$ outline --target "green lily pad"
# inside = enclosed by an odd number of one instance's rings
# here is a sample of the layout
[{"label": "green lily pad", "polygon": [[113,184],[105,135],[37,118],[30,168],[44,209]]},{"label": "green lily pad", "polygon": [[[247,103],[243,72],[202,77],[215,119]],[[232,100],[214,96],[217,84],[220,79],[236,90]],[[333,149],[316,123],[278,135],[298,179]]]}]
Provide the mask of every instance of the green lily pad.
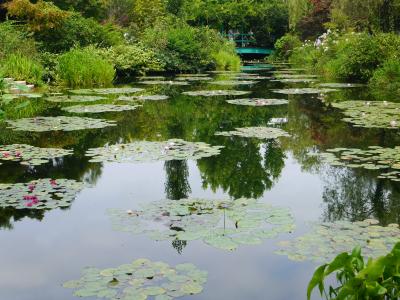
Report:
[{"label": "green lily pad", "polygon": [[335,92],[339,91],[335,89],[324,88],[320,89],[316,88],[291,88],[289,89],[281,89],[273,90],[273,92],[283,94],[293,95],[297,94],[301,95],[302,94],[322,94],[331,92]]},{"label": "green lily pad", "polygon": [[202,73],[195,73],[191,74],[178,74],[177,77],[184,77],[182,78],[187,77],[208,77],[209,75],[210,74]]},{"label": "green lily pad", "polygon": [[293,219],[289,210],[282,207],[277,207],[251,199],[242,198],[235,200],[189,199],[173,200],[164,200],[141,205],[141,209],[136,211],[130,210],[113,209],[108,211],[115,230],[137,234],[145,233],[151,238],[157,240],[184,241],[201,240],[207,244],[222,250],[233,250],[242,245],[253,245],[261,243],[263,239],[273,238],[280,233],[291,232],[295,227]]},{"label": "green lily pad", "polygon": [[0,160],[7,161],[11,161],[20,162],[22,165],[35,166],[47,163],[48,162],[53,159],[73,154],[73,150],[68,150],[53,148],[41,148],[23,144],[14,144],[12,145],[0,145]]},{"label": "green lily pad", "polygon": [[145,259],[138,259],[129,264],[125,264],[115,268],[103,270],[95,268],[88,268],[84,270],[81,279],[69,281],[62,285],[66,288],[76,289],[74,295],[80,297],[94,297],[102,299],[119,299],[123,300],[154,299],[163,300],[202,293],[203,287],[207,280],[207,272],[199,270],[193,264],[182,264],[178,265],[174,268],[163,262],[155,262]]},{"label": "green lily pad", "polygon": [[79,192],[83,189],[84,184],[74,180],[62,179],[53,180],[51,179],[39,179],[27,183],[5,184],[0,184],[0,207],[13,207],[17,209],[51,209],[59,207],[69,207],[71,203]]},{"label": "green lily pad", "polygon": [[125,88],[108,88],[88,89],[84,89],[72,90],[69,92],[76,94],[99,94],[103,95],[114,94],[127,94],[136,93],[144,90],[141,88],[123,87]]},{"label": "green lily pad", "polygon": [[183,77],[178,77],[174,80],[181,81],[206,81],[213,80],[213,78],[209,77],[200,76],[198,77],[194,76],[190,77],[189,76],[185,76]]},{"label": "green lily pad", "polygon": [[317,79],[313,78],[279,78],[281,79],[275,79],[270,81],[274,82],[291,83],[312,83],[318,81]]},{"label": "green lily pad", "polygon": [[387,254],[394,245],[400,238],[400,230],[397,224],[390,225],[386,227],[379,226],[377,220],[367,220],[360,222],[355,222],[341,221],[330,223],[315,224],[310,232],[292,241],[284,241],[279,243],[280,250],[275,253],[288,256],[289,259],[298,261],[311,260],[321,263],[325,263],[330,261],[337,255],[343,252],[350,252],[357,246],[362,247],[362,253],[368,257],[378,257]]},{"label": "green lily pad", "polygon": [[189,85],[189,83],[184,81],[180,81],[164,80],[160,81],[156,80],[152,80],[150,81],[141,81],[138,83],[149,85],[171,85],[184,86]]},{"label": "green lily pad", "polygon": [[273,78],[269,76],[261,76],[257,74],[256,75],[246,74],[242,74],[242,75],[234,77],[232,78],[235,80],[258,80],[269,80]]},{"label": "green lily pad", "polygon": [[72,113],[94,113],[113,112],[118,112],[125,111],[134,110],[139,107],[142,107],[139,105],[123,105],[103,104],[100,104],[96,105],[78,105],[66,107],[63,108],[63,110]]},{"label": "green lily pad", "polygon": [[140,100],[147,101],[147,100],[154,101],[158,101],[165,100],[169,99],[169,96],[163,95],[142,95],[138,96],[121,96],[116,100],[123,101],[136,101]]},{"label": "green lily pad", "polygon": [[350,88],[361,87],[366,86],[362,84],[348,83],[322,83],[318,85],[319,87],[328,88]]},{"label": "green lily pad", "polygon": [[305,78],[311,79],[315,78],[314,79],[318,77],[317,75],[301,74],[296,74],[278,73],[274,73],[276,78],[283,79],[307,79]]},{"label": "green lily pad", "polygon": [[140,80],[164,80],[167,78],[163,76],[143,76],[138,78]]},{"label": "green lily pad", "polygon": [[326,163],[336,166],[347,166],[353,168],[362,168],[372,170],[382,170],[378,178],[387,178],[395,181],[400,178],[400,146],[392,148],[385,148],[378,146],[370,146],[369,148],[364,150],[355,148],[342,148],[328,149],[326,153],[319,154]]},{"label": "green lily pad", "polygon": [[221,81],[216,81],[210,82],[210,84],[217,85],[224,85],[228,86],[241,85],[253,85],[257,83],[258,83],[258,81],[250,80],[219,80]]},{"label": "green lily pad", "polygon": [[239,96],[251,93],[252,92],[247,91],[227,90],[205,90],[203,91],[198,91],[184,92],[181,94],[192,96],[215,97],[218,96]]},{"label": "green lily pad", "polygon": [[45,117],[25,118],[14,120],[8,120],[6,121],[11,129],[18,131],[47,132],[45,131],[69,131],[89,129],[95,129],[107,127],[116,125],[114,121],[105,120],[80,117],[72,117],[60,116],[58,117]]},{"label": "green lily pad", "polygon": [[247,127],[245,128],[238,128],[237,127],[235,131],[219,132],[215,133],[215,135],[224,136],[236,136],[253,138],[266,139],[276,139],[280,137],[290,137],[290,136],[287,132],[283,130],[278,128],[266,127]]},{"label": "green lily pad", "polygon": [[45,98],[47,101],[52,102],[70,103],[77,102],[91,102],[108,99],[106,98],[101,96],[85,95],[63,95],[61,96],[54,96]]},{"label": "green lily pad", "polygon": [[161,142],[140,141],[127,144],[119,144],[97,148],[89,149],[85,155],[91,157],[90,162],[131,162],[135,163],[156,161],[181,160],[193,159],[195,160],[220,154],[220,150],[223,146],[211,146],[205,143],[197,142],[188,142],[178,139],[172,139],[167,141]]},{"label": "green lily pad", "polygon": [[289,104],[288,100],[282,99],[273,99],[253,98],[246,98],[244,99],[239,99],[227,100],[228,103],[238,105],[257,106],[263,106],[280,105]]},{"label": "green lily pad", "polygon": [[400,103],[396,103],[384,101],[342,101],[344,102],[332,103],[333,107],[343,110],[343,113],[346,117],[342,119],[347,122],[353,123],[355,127],[379,128],[398,129],[400,126]]}]

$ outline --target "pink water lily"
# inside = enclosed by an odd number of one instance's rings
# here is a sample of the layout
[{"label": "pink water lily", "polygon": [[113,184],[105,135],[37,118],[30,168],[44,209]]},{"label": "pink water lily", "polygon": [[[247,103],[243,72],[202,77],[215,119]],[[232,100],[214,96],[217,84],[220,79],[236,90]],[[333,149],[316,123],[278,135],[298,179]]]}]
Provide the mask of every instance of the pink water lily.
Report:
[{"label": "pink water lily", "polygon": [[3,151],[2,156],[6,158],[10,156],[10,153],[8,152],[4,152]]},{"label": "pink water lily", "polygon": [[56,186],[57,186],[57,184],[56,180],[52,179],[51,181],[50,179],[50,183],[53,187]]},{"label": "pink water lily", "polygon": [[32,192],[35,188],[36,186],[34,184],[30,184],[28,187],[28,189]]}]

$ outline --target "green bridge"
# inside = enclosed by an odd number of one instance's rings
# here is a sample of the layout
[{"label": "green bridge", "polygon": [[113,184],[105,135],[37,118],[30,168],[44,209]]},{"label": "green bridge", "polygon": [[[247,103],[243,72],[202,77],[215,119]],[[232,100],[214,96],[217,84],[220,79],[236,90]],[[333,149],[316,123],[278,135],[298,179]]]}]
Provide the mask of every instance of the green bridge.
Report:
[{"label": "green bridge", "polygon": [[246,34],[238,33],[240,34],[233,33],[229,33],[227,34],[223,34],[223,36],[236,43],[236,51],[239,55],[243,56],[247,56],[262,57],[270,55],[274,52],[272,51],[274,50],[270,49],[256,47],[256,41],[253,34]]}]

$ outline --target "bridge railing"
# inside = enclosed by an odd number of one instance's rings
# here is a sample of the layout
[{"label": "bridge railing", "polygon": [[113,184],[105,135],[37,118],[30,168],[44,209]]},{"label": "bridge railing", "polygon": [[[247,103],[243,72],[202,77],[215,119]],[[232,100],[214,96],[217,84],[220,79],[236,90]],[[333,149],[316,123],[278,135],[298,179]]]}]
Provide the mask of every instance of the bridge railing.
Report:
[{"label": "bridge railing", "polygon": [[240,34],[230,33],[223,33],[222,36],[223,36],[230,40],[235,42],[238,45],[236,46],[243,47],[252,46],[256,44],[256,41],[254,35],[250,33],[249,34],[245,34],[239,33]]}]

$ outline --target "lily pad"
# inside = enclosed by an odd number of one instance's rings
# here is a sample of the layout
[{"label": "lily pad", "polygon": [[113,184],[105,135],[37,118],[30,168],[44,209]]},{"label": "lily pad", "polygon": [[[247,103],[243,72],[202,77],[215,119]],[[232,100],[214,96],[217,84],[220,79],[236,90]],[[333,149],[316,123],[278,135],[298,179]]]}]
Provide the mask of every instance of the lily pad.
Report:
[{"label": "lily pad", "polygon": [[95,129],[107,127],[116,125],[114,121],[109,121],[100,119],[96,119],[80,117],[72,117],[61,116],[57,117],[45,117],[25,118],[14,120],[8,120],[6,121],[10,126],[11,129],[18,131],[46,132],[47,131],[69,131],[89,129]]},{"label": "lily pad", "polygon": [[165,100],[169,99],[169,96],[163,95],[142,95],[138,96],[121,96],[116,100],[123,101],[136,101],[140,100],[147,101],[147,100],[154,101],[158,101]]},{"label": "lily pad", "polygon": [[202,91],[198,91],[184,92],[181,94],[192,96],[215,97],[216,96],[239,96],[251,93],[252,92],[247,91],[227,90],[204,90]]},{"label": "lily pad", "polygon": [[221,81],[216,81],[210,82],[210,84],[217,85],[224,85],[228,86],[239,85],[253,85],[257,83],[258,83],[258,81],[250,80],[219,80]]},{"label": "lily pad", "polygon": [[273,90],[273,92],[283,94],[293,95],[298,94],[322,94],[332,92],[336,92],[339,90],[326,88],[321,89],[315,88],[291,88],[289,89],[281,89]]},{"label": "lily pad", "polygon": [[68,150],[53,148],[41,148],[23,144],[14,144],[12,145],[0,145],[0,160],[7,161],[11,161],[20,162],[21,165],[35,166],[47,163],[48,161],[56,158],[74,154],[72,150]]},{"label": "lily pad", "polygon": [[127,144],[118,144],[110,146],[108,145],[103,147],[90,149],[86,152],[86,156],[91,157],[91,162],[134,162],[132,163],[159,161],[197,159],[208,157],[220,154],[220,150],[223,146],[212,146],[205,143],[197,142],[189,142],[178,139],[171,139],[171,140],[160,142],[140,141]]},{"label": "lily pad", "polygon": [[[328,149],[326,153],[320,154],[324,161],[335,166],[347,166],[353,168],[363,168],[371,170],[382,170],[379,178],[387,178],[396,181],[400,180],[400,146],[393,148],[385,148],[378,146],[371,146],[365,150],[353,148],[348,149],[346,148],[342,148]],[[389,172],[390,168],[392,172]]]},{"label": "lily pad", "polygon": [[163,76],[143,76],[138,78],[140,80],[164,80],[167,78]]},{"label": "lily pad", "polygon": [[347,122],[353,123],[355,127],[379,128],[398,129],[400,126],[400,103],[396,103],[384,101],[342,101],[344,102],[332,103],[333,107],[343,110],[343,114],[347,117],[342,119]]},{"label": "lily pad", "polygon": [[114,94],[127,94],[136,93],[144,90],[141,88],[125,87],[123,88],[108,88],[88,89],[84,89],[72,90],[69,92],[76,94],[99,94],[103,95]]},{"label": "lily pad", "polygon": [[253,138],[266,139],[276,139],[280,137],[288,137],[290,136],[287,132],[283,130],[278,128],[266,127],[246,127],[244,128],[238,128],[237,127],[235,131],[219,132],[215,133],[215,135],[224,136],[236,136]]},{"label": "lily pad", "polygon": [[119,299],[124,300],[169,299],[201,293],[208,276],[207,272],[199,270],[192,264],[187,263],[176,265],[174,268],[163,262],[154,262],[147,259],[138,259],[129,264],[125,264],[114,268],[105,269],[89,268],[85,268],[80,279],[66,282],[63,286],[66,288],[75,289],[74,295],[80,297],[94,297],[102,299]]},{"label": "lily pad", "polygon": [[208,77],[209,75],[210,74],[202,73],[194,73],[192,74],[178,74],[177,77]]},{"label": "lily pad", "polygon": [[306,79],[306,78],[310,79],[314,79],[318,77],[317,75],[301,74],[295,74],[275,73],[275,77],[279,78],[280,79]]},{"label": "lily pad", "polygon": [[206,81],[213,80],[213,78],[209,77],[199,76],[201,77],[192,77],[186,76],[184,77],[178,77],[174,80],[181,81]]},{"label": "lily pad", "polygon": [[63,110],[72,113],[94,113],[113,112],[118,112],[125,111],[134,110],[139,107],[142,107],[139,105],[121,105],[103,104],[100,104],[96,105],[78,105],[74,106],[64,107]]},{"label": "lily pad", "polygon": [[266,76],[262,76],[258,75],[254,76],[249,74],[244,74],[244,75],[233,77],[233,79],[238,80],[269,80],[273,78],[274,77]]},{"label": "lily pad", "polygon": [[184,86],[189,85],[189,83],[185,81],[178,81],[166,80],[160,81],[156,80],[153,80],[149,81],[142,81],[138,83],[149,85],[173,85]]},{"label": "lily pad", "polygon": [[386,255],[394,245],[400,238],[400,230],[397,224],[390,225],[386,227],[379,226],[377,220],[367,220],[360,222],[355,222],[341,221],[330,223],[315,224],[310,232],[292,241],[284,241],[279,243],[280,249],[276,254],[287,255],[289,259],[300,261],[311,260],[321,263],[325,263],[330,261],[337,255],[343,252],[350,252],[357,246],[362,247],[362,253],[368,257],[378,257],[382,255]]},{"label": "lily pad", "polygon": [[68,103],[79,102],[91,102],[108,99],[106,98],[101,96],[85,95],[63,95],[61,96],[54,96],[45,98],[47,101],[54,102]]},{"label": "lily pad", "polygon": [[237,105],[256,106],[263,106],[280,105],[289,104],[288,100],[282,99],[273,99],[253,98],[246,98],[244,99],[239,99],[227,100],[228,103]]},{"label": "lily pad", "polygon": [[322,83],[318,85],[319,87],[328,88],[350,88],[361,87],[365,86],[363,84],[347,83]]},{"label": "lily pad", "polygon": [[241,244],[249,245],[260,244],[264,239],[273,238],[280,233],[291,232],[295,227],[290,211],[282,207],[277,207],[252,199],[241,198],[236,200],[191,199],[171,200],[165,200],[144,204],[139,211],[115,209],[109,211],[113,226],[115,230],[137,234],[145,233],[151,238],[157,240],[179,240],[183,241],[200,240],[214,247],[224,250],[234,250]]},{"label": "lily pad", "polygon": [[67,179],[39,179],[27,183],[5,184],[0,184],[0,207],[13,207],[17,209],[51,209],[61,207],[69,207],[71,203],[79,192],[83,189],[84,185],[83,183]]},{"label": "lily pad", "polygon": [[282,78],[280,79],[275,79],[270,81],[274,82],[291,83],[312,83],[318,81],[317,79],[313,78]]}]

